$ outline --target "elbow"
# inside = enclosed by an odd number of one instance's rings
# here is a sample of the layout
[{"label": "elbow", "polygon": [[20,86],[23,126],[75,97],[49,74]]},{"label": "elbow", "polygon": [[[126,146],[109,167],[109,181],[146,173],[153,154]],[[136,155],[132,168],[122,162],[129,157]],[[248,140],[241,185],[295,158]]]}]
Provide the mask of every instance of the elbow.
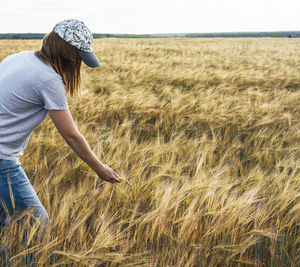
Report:
[{"label": "elbow", "polygon": [[62,136],[67,143],[70,144],[75,143],[73,142],[78,142],[78,139],[79,141],[82,137],[82,136],[79,131],[76,131],[72,132],[66,133],[63,135]]}]

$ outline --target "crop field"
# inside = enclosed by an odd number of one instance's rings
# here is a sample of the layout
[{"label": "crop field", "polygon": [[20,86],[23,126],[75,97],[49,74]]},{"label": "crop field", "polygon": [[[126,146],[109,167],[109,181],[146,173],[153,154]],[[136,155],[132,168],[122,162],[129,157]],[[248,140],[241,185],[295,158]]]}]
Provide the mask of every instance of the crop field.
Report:
[{"label": "crop field", "polygon": [[[163,39],[95,39],[94,49],[102,64],[102,68],[92,69],[82,66],[82,84],[80,93],[68,100],[75,123],[101,161],[113,168],[124,179],[121,183],[112,185],[99,179],[93,171],[75,155],[62,138],[48,117],[35,131],[21,161],[26,172],[50,217],[50,227],[42,234],[35,236],[36,226],[24,223],[20,230],[16,221],[1,235],[16,266],[25,266],[24,262],[35,263],[39,266],[160,266],[164,267],[199,266],[300,266],[300,40],[289,38],[201,39],[167,38]],[[0,40],[0,61],[9,54],[24,50],[39,50],[42,41]]]}]

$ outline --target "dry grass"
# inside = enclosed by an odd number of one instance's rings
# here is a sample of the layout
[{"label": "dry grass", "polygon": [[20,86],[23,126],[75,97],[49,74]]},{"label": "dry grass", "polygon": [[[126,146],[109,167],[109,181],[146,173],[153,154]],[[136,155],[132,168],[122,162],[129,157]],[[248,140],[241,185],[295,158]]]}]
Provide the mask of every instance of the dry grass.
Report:
[{"label": "dry grass", "polygon": [[[22,160],[23,165],[40,198],[50,215],[51,225],[46,235],[38,242],[21,243],[14,227],[6,234],[10,250],[14,255],[13,262],[21,266],[26,252],[35,252],[35,259],[41,265],[68,266],[294,266],[300,263],[300,181],[299,177],[300,97],[300,55],[299,51],[300,39],[97,39],[95,43],[95,50],[102,62],[102,68],[96,69],[83,68],[83,89],[81,95],[69,100],[70,109],[78,127],[100,159],[120,173],[125,181],[117,186],[102,182],[66,145],[48,118],[35,132]],[[0,41],[0,61],[11,52],[39,49],[40,41]]]}]

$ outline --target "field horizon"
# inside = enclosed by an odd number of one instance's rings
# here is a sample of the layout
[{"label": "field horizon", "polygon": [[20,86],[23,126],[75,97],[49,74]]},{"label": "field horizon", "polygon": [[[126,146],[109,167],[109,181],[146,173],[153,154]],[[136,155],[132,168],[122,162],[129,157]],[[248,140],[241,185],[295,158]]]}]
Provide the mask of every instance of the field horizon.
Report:
[{"label": "field horizon", "polygon": [[[173,33],[141,33],[137,34],[129,33],[94,33],[93,35],[94,39],[101,38],[172,38],[176,37],[183,38],[264,38],[268,37],[273,38],[282,38],[286,37],[291,38],[300,38],[300,31],[247,31],[239,32],[211,32],[203,33],[191,32],[181,33],[177,32]],[[13,33],[0,33],[0,39],[42,39],[47,33],[19,33],[15,32]]]}]

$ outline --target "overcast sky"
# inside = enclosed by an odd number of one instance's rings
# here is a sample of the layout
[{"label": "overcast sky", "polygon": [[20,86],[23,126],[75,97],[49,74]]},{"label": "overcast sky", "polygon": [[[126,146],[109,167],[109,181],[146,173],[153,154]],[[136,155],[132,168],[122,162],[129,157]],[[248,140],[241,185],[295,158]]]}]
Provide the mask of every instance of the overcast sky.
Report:
[{"label": "overcast sky", "polygon": [[197,32],[201,33],[210,32],[262,31],[300,30],[300,0],[174,0],[61,0],[1,0],[0,13],[0,33],[46,33],[52,30],[53,26],[59,21],[70,18],[75,18],[81,20],[95,33],[182,33]]}]

